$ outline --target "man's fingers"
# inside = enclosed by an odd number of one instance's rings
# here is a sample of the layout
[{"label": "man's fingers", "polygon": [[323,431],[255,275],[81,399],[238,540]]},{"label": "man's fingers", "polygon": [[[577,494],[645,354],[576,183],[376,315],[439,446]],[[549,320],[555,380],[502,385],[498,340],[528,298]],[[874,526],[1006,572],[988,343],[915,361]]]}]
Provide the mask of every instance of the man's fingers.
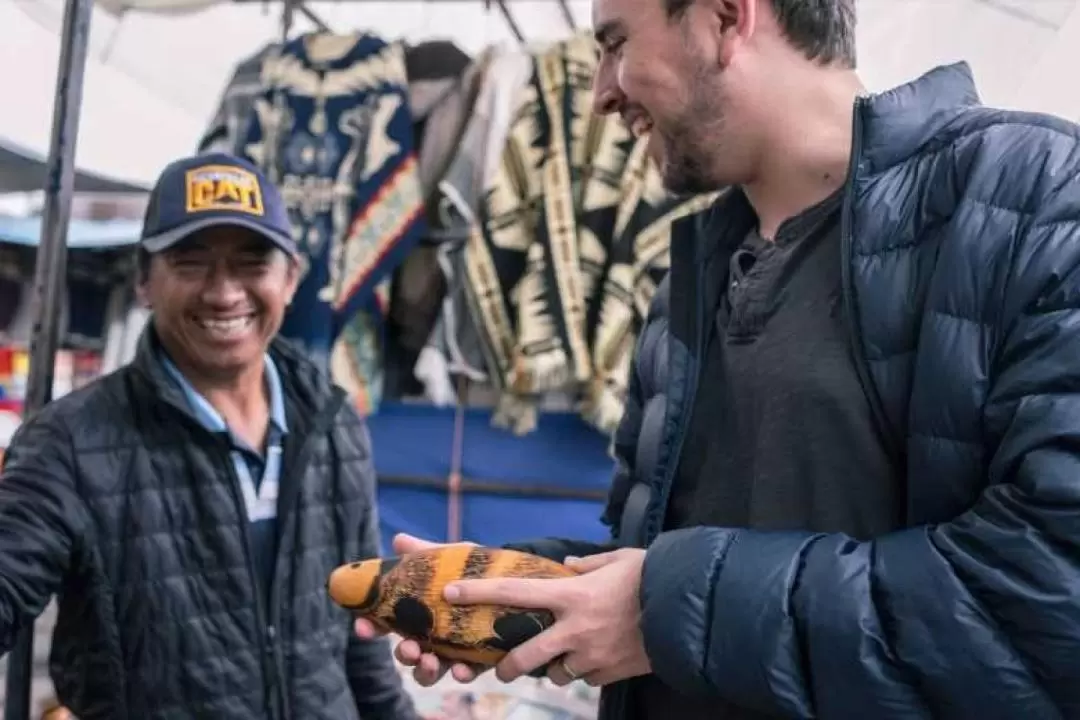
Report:
[{"label": "man's fingers", "polygon": [[392,546],[393,550],[397,555],[440,547],[441,544],[421,539],[405,533],[397,533],[392,540]]},{"label": "man's fingers", "polygon": [[463,663],[450,664],[432,653],[424,653],[418,643],[413,640],[406,639],[398,643],[394,651],[396,659],[403,664],[414,668],[413,674],[418,683],[427,686],[436,683],[449,671],[458,682],[465,683],[473,682],[485,668],[473,667]]},{"label": "man's fingers", "polygon": [[561,610],[565,603],[564,595],[559,591],[564,590],[562,579],[491,578],[458,581],[447,585],[444,590],[444,596],[450,603],[463,605],[484,604],[500,605],[534,609]]},{"label": "man's fingers", "polygon": [[414,677],[420,685],[427,687],[436,684],[448,670],[448,666],[441,662],[439,658],[431,654],[423,654],[419,662],[414,670]]},{"label": "man's fingers", "polygon": [[402,663],[406,665],[413,666],[417,665],[421,660],[423,654],[419,644],[412,640],[403,640],[395,647],[395,657]]},{"label": "man's fingers", "polygon": [[556,659],[551,662],[547,669],[547,676],[550,681],[557,686],[561,687],[569,684],[575,680],[576,678],[567,673],[566,668],[562,665],[565,660],[565,655],[560,659]]},{"label": "man's fingers", "polygon": [[451,668],[451,675],[457,682],[464,683],[470,683],[476,679],[479,674],[478,670],[462,663],[455,663]]},{"label": "man's fingers", "polygon": [[378,638],[384,634],[372,623],[368,619],[360,618],[354,622],[354,630],[357,636],[363,639],[368,640]]},{"label": "man's fingers", "polygon": [[474,546],[477,544],[471,542],[451,543],[439,543],[426,540],[404,533],[397,533],[392,540],[392,548],[395,554],[400,555],[413,552],[428,550],[455,545],[461,545]]},{"label": "man's fingers", "polygon": [[579,573],[586,573],[594,571],[611,563],[617,560],[619,556],[618,550],[584,557],[568,557],[564,560],[564,564]]},{"label": "man's fingers", "polygon": [[569,649],[570,638],[563,625],[556,623],[554,626],[519,646],[505,656],[496,667],[496,675],[501,682],[511,682],[524,675],[559,658]]}]

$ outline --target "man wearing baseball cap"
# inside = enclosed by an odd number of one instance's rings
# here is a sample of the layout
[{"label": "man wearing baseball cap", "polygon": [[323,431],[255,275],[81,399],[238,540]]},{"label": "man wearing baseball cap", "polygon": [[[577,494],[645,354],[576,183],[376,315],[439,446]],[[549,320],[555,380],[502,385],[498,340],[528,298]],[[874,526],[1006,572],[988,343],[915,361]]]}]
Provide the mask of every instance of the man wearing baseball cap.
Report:
[{"label": "man wearing baseball cap", "polygon": [[417,717],[385,644],[356,638],[347,613],[333,606],[324,589],[327,576],[338,564],[379,554],[374,472],[366,427],[344,397],[313,364],[276,335],[299,278],[298,257],[280,193],[252,164],[229,155],[209,154],[176,161],[164,170],[150,196],[139,249],[139,292],[153,313],[132,363],[45,408],[21,427],[12,442],[0,482],[0,653],[10,649],[17,631],[33,622],[55,593],[60,602],[51,669],[59,700],[82,720],[150,717],[407,720]]}]

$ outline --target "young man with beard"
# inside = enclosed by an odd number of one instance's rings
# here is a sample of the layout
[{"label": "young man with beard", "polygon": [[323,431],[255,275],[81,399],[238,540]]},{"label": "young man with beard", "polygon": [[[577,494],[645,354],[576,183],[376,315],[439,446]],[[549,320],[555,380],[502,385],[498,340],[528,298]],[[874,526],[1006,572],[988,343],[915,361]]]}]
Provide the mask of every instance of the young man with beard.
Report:
[{"label": "young man with beard", "polygon": [[9,649],[18,630],[32,622],[55,593],[59,603],[50,669],[59,700],[81,720],[150,718],[414,720],[417,716],[393,665],[388,644],[355,638],[348,615],[333,605],[325,591],[326,577],[338,564],[379,554],[374,472],[366,427],[343,395],[309,361],[275,337],[299,280],[298,255],[280,194],[255,167],[229,155],[211,154],[178,161],[165,168],[150,197],[140,247],[140,290],[153,315],[131,364],[45,407],[22,426],[13,440],[0,482],[0,650]]},{"label": "young man with beard", "polygon": [[[619,114],[638,132],[650,132],[669,189],[685,192],[733,187],[712,211],[678,224],[672,237],[670,274],[641,333],[625,416],[615,438],[618,466],[606,514],[618,551],[553,540],[520,546],[568,562],[587,572],[578,578],[546,581],[469,580],[447,590],[454,601],[552,608],[558,622],[510,654],[495,671],[505,681],[550,662],[551,679],[605,685],[602,719],[869,718],[1061,718],[1080,714],[1080,131],[1055,117],[982,107],[966,64],[942,67],[892,91],[868,96],[855,73],[855,0],[594,0],[594,24],[602,55],[594,86],[599,111]],[[397,649],[425,683],[446,670],[412,642]],[[397,551],[420,547],[418,539],[401,538]],[[457,665],[454,676],[467,681],[473,672]]]}]

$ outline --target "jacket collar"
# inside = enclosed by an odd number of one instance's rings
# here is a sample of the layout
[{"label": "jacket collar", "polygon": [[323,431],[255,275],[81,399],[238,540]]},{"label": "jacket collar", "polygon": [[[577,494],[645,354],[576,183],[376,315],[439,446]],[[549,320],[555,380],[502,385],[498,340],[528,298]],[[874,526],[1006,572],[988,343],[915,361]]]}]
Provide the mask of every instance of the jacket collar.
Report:
[{"label": "jacket collar", "polygon": [[[332,384],[318,368],[287,341],[279,337],[271,342],[268,352],[279,375],[289,424],[307,425],[320,411],[344,395],[344,391]],[[191,415],[190,406],[180,388],[170,377],[159,359],[161,350],[160,341],[151,318],[140,336],[131,366],[148,381],[157,397],[175,407],[186,414]]]},{"label": "jacket collar", "polygon": [[981,105],[970,67],[965,61],[954,64],[938,67],[909,82],[884,92],[863,97],[856,104],[856,120],[861,126],[860,171],[875,173],[897,164],[913,155],[945,129],[959,110]]},{"label": "jacket collar", "polygon": [[[854,111],[861,133],[858,162],[860,174],[879,172],[908,158],[941,132],[961,108],[979,106],[980,102],[970,67],[965,61],[935,68],[908,83],[883,92],[858,98]],[[677,221],[673,225],[671,249],[673,259],[678,256],[695,264],[709,262],[717,252],[729,250],[732,242],[739,241],[754,223],[754,211],[740,188],[734,186],[722,194],[710,208]]]}]

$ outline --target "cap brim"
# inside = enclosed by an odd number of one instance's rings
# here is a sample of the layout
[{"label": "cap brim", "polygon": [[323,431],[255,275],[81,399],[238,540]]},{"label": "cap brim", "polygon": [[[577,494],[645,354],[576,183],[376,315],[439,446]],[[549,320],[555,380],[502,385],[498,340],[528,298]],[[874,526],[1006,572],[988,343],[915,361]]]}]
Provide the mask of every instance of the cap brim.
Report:
[{"label": "cap brim", "polygon": [[175,246],[195,233],[207,228],[223,226],[240,227],[250,230],[267,240],[289,255],[298,253],[298,248],[290,236],[274,232],[259,222],[242,217],[225,218],[221,217],[209,217],[194,221],[160,234],[141,239],[141,246],[151,254],[159,253]]}]

